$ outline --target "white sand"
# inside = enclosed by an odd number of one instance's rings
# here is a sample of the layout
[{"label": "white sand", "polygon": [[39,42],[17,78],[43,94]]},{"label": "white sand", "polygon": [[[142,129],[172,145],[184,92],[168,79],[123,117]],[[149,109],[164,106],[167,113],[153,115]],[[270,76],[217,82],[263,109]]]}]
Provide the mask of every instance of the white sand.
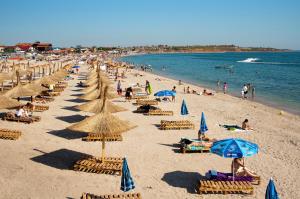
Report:
[{"label": "white sand", "polygon": [[[148,116],[132,113],[137,107],[120,99],[113,100],[117,104],[129,109],[129,111],[117,113],[120,118],[128,120],[139,126],[123,134],[124,141],[120,142],[110,142],[106,145],[108,156],[122,157],[126,156],[136,187],[135,192],[140,192],[143,198],[149,199],[160,198],[180,199],[187,198],[241,198],[241,195],[204,195],[200,197],[195,191],[199,179],[210,169],[214,169],[225,172],[230,172],[231,159],[225,159],[213,154],[201,154],[197,153],[185,154],[178,153],[176,145],[181,137],[196,138],[200,120],[201,112],[205,112],[207,124],[209,129],[207,136],[219,139],[234,137],[239,137],[257,143],[260,147],[259,154],[246,159],[246,165],[260,175],[262,179],[261,185],[255,187],[254,195],[247,198],[264,198],[265,190],[270,177],[274,178],[277,190],[282,198],[293,199],[298,198],[300,182],[299,167],[300,135],[299,137],[300,121],[299,116],[286,113],[279,115],[279,110],[256,103],[219,93],[215,96],[200,96],[192,94],[183,94],[183,86],[178,86],[176,81],[161,77],[162,81],[154,80],[159,76],[140,72],[144,77],[135,77],[131,74],[127,74],[128,79],[122,80],[123,88],[129,84],[138,82],[144,84],[146,79],[150,81],[154,91],[169,89],[176,85],[178,94],[175,103],[162,102],[159,106],[164,110],[174,110],[175,116]],[[42,116],[42,121],[30,125],[4,121],[0,121],[0,128],[20,129],[23,133],[19,140],[15,141],[0,140],[0,198],[79,198],[83,192],[98,194],[120,193],[120,176],[114,176],[73,171],[69,169],[73,161],[80,157],[80,153],[90,154],[96,156],[100,156],[101,142],[84,142],[79,138],[75,138],[76,134],[61,130],[82,119],[82,116],[93,114],[64,109],[80,103],[66,100],[74,100],[78,96],[72,96],[80,93],[75,86],[78,80],[69,81],[69,87],[55,101],[50,103],[50,109],[44,113],[35,113]],[[179,130],[161,131],[154,125],[160,123],[160,119],[183,119],[180,115],[180,108],[183,97],[185,99],[190,113],[186,118],[194,122],[196,126],[196,130]],[[217,124],[239,124],[247,117],[256,131],[249,133],[240,133],[228,132]],[[201,91],[204,89],[189,86],[193,89]]]}]

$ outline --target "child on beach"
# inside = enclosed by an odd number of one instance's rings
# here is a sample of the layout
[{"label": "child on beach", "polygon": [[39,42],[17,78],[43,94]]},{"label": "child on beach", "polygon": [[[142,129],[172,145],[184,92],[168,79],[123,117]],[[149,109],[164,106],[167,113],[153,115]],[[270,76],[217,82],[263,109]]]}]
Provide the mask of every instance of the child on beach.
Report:
[{"label": "child on beach", "polygon": [[224,82],[223,87],[223,91],[225,95],[228,89],[228,85],[227,82]]},{"label": "child on beach", "polygon": [[[175,95],[172,95],[172,102],[175,102]],[[174,86],[172,90],[175,94],[176,92],[176,87]]]}]

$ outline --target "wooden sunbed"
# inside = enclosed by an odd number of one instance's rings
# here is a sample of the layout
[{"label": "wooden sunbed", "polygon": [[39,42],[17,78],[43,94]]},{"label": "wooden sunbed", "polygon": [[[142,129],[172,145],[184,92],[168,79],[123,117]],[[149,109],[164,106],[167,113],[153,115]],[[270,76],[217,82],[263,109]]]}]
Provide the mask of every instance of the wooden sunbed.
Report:
[{"label": "wooden sunbed", "polygon": [[15,140],[17,140],[21,135],[21,131],[14,130],[4,129],[0,129],[0,139]]},{"label": "wooden sunbed", "polygon": [[60,94],[60,92],[53,92],[43,91],[42,94],[46,96],[51,96],[51,97],[55,96],[59,96]]},{"label": "wooden sunbed", "polygon": [[8,113],[4,113],[4,115],[2,119],[6,121],[13,121],[18,122],[29,123],[27,124],[40,121],[42,119],[38,116],[24,117],[16,117],[14,113],[10,112],[6,112]]},{"label": "wooden sunbed", "polygon": [[210,152],[210,147],[204,146],[198,146],[194,149],[186,146],[181,146],[180,149],[181,152],[184,153],[196,153],[194,152],[202,153],[206,153]]},{"label": "wooden sunbed", "polygon": [[189,129],[194,129],[195,127],[193,123],[192,122],[188,120],[184,120],[172,121],[161,120],[160,129],[163,130],[172,130]]},{"label": "wooden sunbed", "polygon": [[[95,133],[89,133],[88,136],[83,138],[82,140],[85,141],[101,141],[103,140],[103,136],[100,135]],[[105,137],[105,141],[121,141],[123,140],[122,135],[112,135],[114,136]]]},{"label": "wooden sunbed", "polygon": [[38,112],[42,112],[48,110],[49,110],[49,106],[38,105],[34,105],[34,110],[32,111]]},{"label": "wooden sunbed", "polygon": [[204,180],[200,180],[199,187],[199,193],[202,194],[253,194],[254,189],[251,183],[246,181],[220,181]]},{"label": "wooden sunbed", "polygon": [[63,92],[64,90],[64,88],[60,87],[55,87],[53,91],[54,92]]},{"label": "wooden sunbed", "polygon": [[154,116],[173,116],[173,111],[169,111],[157,110],[149,110],[149,112],[147,113],[144,114],[146,115],[148,115],[151,116],[149,115]]},{"label": "wooden sunbed", "polygon": [[100,158],[97,158],[92,156],[88,156],[81,159],[79,160],[74,164],[73,169],[76,171],[80,171],[92,173],[103,174],[117,175],[121,175],[122,168],[122,164],[123,158],[120,158],[106,157],[104,162],[102,162]]},{"label": "wooden sunbed", "polygon": [[136,105],[158,105],[158,101],[156,100],[136,100],[135,106]]},{"label": "wooden sunbed", "polygon": [[148,95],[133,95],[132,99],[140,100],[143,99],[148,99],[149,98]]},{"label": "wooden sunbed", "polygon": [[33,100],[34,102],[39,103],[46,103],[54,101],[54,98],[49,97],[45,97],[39,98],[35,97]]},{"label": "wooden sunbed", "polygon": [[108,194],[102,195],[96,195],[88,193],[83,193],[81,199],[142,199],[141,194],[139,193],[126,193],[118,194],[114,194],[106,195]]}]

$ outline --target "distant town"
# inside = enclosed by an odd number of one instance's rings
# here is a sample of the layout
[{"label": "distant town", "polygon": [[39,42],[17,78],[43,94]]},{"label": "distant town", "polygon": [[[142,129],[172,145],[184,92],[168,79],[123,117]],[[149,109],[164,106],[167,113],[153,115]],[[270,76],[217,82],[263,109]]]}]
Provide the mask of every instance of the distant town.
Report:
[{"label": "distant town", "polygon": [[72,47],[65,48],[53,47],[53,44],[49,43],[43,43],[38,41],[31,43],[18,43],[13,46],[0,45],[0,53],[1,57],[19,57],[30,56],[38,53],[41,54],[48,54],[63,55],[71,53],[99,52],[106,52],[114,54],[134,54],[157,53],[172,53],[205,52],[248,52],[259,51],[268,52],[289,51],[286,49],[282,49],[259,47],[241,47],[233,45],[204,45],[182,46],[156,45],[146,46],[120,47],[100,47],[94,46],[90,47],[86,47],[79,45]]}]

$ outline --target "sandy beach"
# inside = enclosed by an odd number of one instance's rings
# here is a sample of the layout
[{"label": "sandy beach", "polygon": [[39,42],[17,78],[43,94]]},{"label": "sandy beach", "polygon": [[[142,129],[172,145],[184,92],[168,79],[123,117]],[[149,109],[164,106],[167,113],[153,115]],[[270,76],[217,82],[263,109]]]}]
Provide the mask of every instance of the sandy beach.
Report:
[{"label": "sandy beach", "polygon": [[[178,85],[178,81],[141,71],[131,70],[126,73],[126,78],[121,79],[123,89],[132,84],[138,83],[144,85],[146,80],[150,81],[154,92],[176,86],[177,91],[176,102],[162,102],[158,104],[161,109],[174,111],[174,116],[147,116],[133,112],[137,107],[121,98],[110,100],[114,103],[127,109],[128,111],[116,113],[119,118],[137,125],[137,127],[123,134],[123,142],[107,142],[106,155],[113,157],[126,157],[136,186],[133,192],[140,192],[145,199],[152,199],[161,198],[165,199],[222,198],[264,198],[266,187],[271,176],[275,180],[277,190],[281,198],[298,199],[300,182],[300,153],[300,117],[286,112],[279,114],[280,110],[254,102],[219,93],[214,96],[206,96],[191,94],[183,94],[183,88],[189,84]],[[97,174],[74,171],[70,168],[75,161],[85,154],[96,156],[101,156],[101,142],[85,142],[81,140],[80,133],[76,133],[65,130],[65,128],[84,119],[84,116],[94,114],[74,110],[73,106],[85,103],[77,98],[82,93],[76,85],[79,81],[74,74],[75,79],[68,81],[68,87],[53,102],[49,103],[49,110],[41,113],[33,113],[42,117],[40,122],[26,124],[4,121],[0,120],[0,127],[18,130],[22,131],[22,136],[16,141],[0,140],[0,157],[1,161],[0,170],[0,198],[79,198],[83,192],[98,194],[107,194],[120,193],[120,176]],[[208,170],[212,169],[224,172],[230,172],[231,160],[209,153],[199,153],[183,154],[179,152],[178,143],[181,137],[196,138],[199,127],[201,112],[205,112],[208,129],[207,135],[211,138],[221,139],[239,137],[258,144],[260,149],[258,154],[246,159],[246,165],[261,176],[261,184],[254,187],[254,194],[249,196],[237,195],[199,195],[196,191],[199,181]],[[163,119],[169,120],[184,119],[191,120],[195,125],[195,130],[174,130],[162,131],[156,126]],[[230,132],[223,128],[219,127],[219,124],[241,124],[245,118],[249,119],[250,124],[255,130],[247,133],[239,132]],[[186,102],[190,114],[184,117],[180,115],[180,108],[183,98]],[[82,76],[88,72],[87,65],[82,65],[80,72]],[[191,89],[201,91],[204,89],[190,84]],[[112,86],[115,90],[117,82],[115,82]],[[135,76],[136,72],[143,76]]]}]

